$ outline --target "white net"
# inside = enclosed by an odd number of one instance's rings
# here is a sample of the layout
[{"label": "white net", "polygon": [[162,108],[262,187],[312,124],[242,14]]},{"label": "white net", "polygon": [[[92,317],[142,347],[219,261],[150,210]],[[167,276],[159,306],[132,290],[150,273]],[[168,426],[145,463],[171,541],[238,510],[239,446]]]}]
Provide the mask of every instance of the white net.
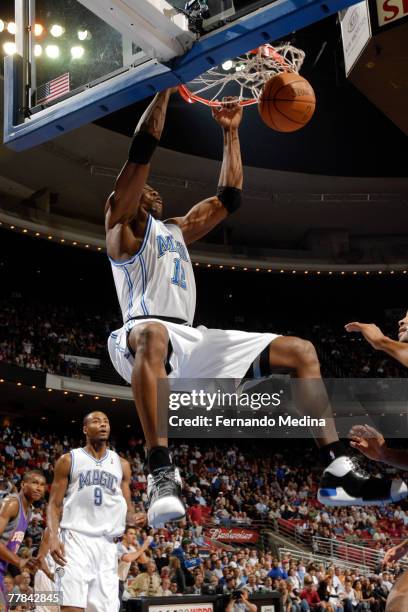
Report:
[{"label": "white net", "polygon": [[304,52],[286,42],[277,46],[265,45],[254,51],[245,53],[219,66],[212,68],[189,83],[184,92],[191,101],[197,101],[214,106],[225,96],[233,96],[243,105],[255,104],[260,99],[264,83],[281,71],[298,73],[303,63],[305,56]]}]

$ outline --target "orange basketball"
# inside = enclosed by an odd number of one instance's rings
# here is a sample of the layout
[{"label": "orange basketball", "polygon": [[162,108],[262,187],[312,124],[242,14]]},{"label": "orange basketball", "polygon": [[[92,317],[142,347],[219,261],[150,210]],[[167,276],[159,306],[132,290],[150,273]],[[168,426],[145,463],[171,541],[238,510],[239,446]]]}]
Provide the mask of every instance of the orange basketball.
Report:
[{"label": "orange basketball", "polygon": [[258,108],[261,117],[267,126],[279,132],[292,132],[301,128],[309,122],[314,113],[316,101],[313,89],[308,81],[296,73],[286,72],[282,72],[273,77],[265,83],[262,95],[259,101]]}]

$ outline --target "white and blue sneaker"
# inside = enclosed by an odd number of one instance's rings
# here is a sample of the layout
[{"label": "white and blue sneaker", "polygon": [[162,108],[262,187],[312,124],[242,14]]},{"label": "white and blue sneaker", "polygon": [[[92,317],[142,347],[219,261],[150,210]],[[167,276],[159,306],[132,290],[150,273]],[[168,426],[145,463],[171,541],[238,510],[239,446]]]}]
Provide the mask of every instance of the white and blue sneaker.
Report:
[{"label": "white and blue sneaker", "polygon": [[185,508],[181,499],[182,483],[179,470],[173,466],[169,466],[155,470],[148,477],[148,482],[147,493],[149,506],[147,516],[149,525],[153,528],[163,528],[166,523],[182,520],[185,516]]},{"label": "white and blue sneaker", "polygon": [[398,502],[408,496],[408,488],[405,482],[400,479],[393,479],[371,476],[363,468],[356,457],[348,456],[342,456],[333,460],[323,473],[318,492],[318,501],[322,504],[328,506],[372,506]]}]

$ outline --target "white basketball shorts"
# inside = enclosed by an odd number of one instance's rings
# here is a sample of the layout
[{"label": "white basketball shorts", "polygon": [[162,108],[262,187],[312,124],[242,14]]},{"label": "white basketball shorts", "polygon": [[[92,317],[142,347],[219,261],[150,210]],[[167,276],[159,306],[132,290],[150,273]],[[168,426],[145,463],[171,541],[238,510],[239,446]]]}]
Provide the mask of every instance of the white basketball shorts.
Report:
[{"label": "white basketball shorts", "polygon": [[117,548],[115,543],[102,536],[89,536],[76,531],[61,529],[61,538],[65,548],[65,556],[67,563],[62,569],[56,570],[56,590],[62,590],[63,606],[69,606],[83,609],[87,612],[119,612],[119,588],[117,556]]},{"label": "white basketball shorts", "polygon": [[257,333],[232,330],[209,329],[203,326],[195,328],[186,325],[155,319],[140,319],[130,321],[123,327],[111,333],[108,340],[108,350],[113,365],[122,378],[130,383],[134,359],[127,345],[127,335],[134,326],[149,322],[159,323],[167,328],[173,351],[170,353],[169,364],[171,371],[168,378],[190,379],[197,378],[207,379],[220,378],[233,378],[239,380],[243,378],[251,364],[262,351],[266,347],[279,336],[272,333]]}]

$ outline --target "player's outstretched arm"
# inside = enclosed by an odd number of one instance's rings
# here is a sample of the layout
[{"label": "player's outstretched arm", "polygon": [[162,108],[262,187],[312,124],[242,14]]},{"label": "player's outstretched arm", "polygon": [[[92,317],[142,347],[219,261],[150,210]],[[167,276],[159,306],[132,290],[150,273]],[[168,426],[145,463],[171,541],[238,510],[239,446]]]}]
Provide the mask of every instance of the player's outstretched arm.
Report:
[{"label": "player's outstretched arm", "polygon": [[123,475],[121,485],[121,489],[127,505],[127,515],[126,520],[128,525],[143,526],[146,522],[146,514],[141,512],[139,513],[135,513],[135,509],[131,497],[130,487],[131,477],[131,469],[129,464],[126,460],[121,457],[120,459],[122,467]]},{"label": "player's outstretched arm", "polygon": [[59,458],[55,466],[53,483],[51,487],[49,503],[47,509],[47,526],[49,533],[49,549],[53,558],[58,565],[65,565],[66,561],[64,554],[64,545],[59,539],[59,532],[60,520],[62,516],[63,506],[63,502],[68,486],[70,470],[71,470],[71,455],[68,453]]},{"label": "player's outstretched arm", "polygon": [[[16,518],[19,510],[19,505],[18,500],[14,497],[6,497],[2,502],[0,508],[0,536],[3,534],[9,522]],[[21,570],[28,561],[21,558],[16,554],[7,548],[6,545],[0,542],[0,559],[12,564]]]},{"label": "player's outstretched arm", "polygon": [[370,345],[376,350],[383,351],[398,361],[407,368],[408,366],[408,343],[393,340],[385,335],[377,325],[357,322],[347,323],[345,327],[346,331],[351,332],[357,332],[361,333]]},{"label": "player's outstretched arm", "polygon": [[[143,214],[140,208],[141,197],[146,183],[150,168],[150,161],[159,142],[164,125],[168,103],[172,90],[167,90],[157,94],[142,116],[136,128],[129,151],[128,159],[116,180],[113,193],[108,198],[105,209],[105,224],[107,232],[112,229],[118,224],[125,224],[137,217],[139,213]],[[148,214],[144,214],[145,222]]]},{"label": "player's outstretched arm", "polygon": [[221,127],[223,131],[223,140],[224,144],[222,165],[218,185],[217,194],[197,204],[183,217],[179,217],[167,220],[167,223],[175,223],[181,228],[185,242],[189,245],[204,236],[228,216],[239,208],[242,198],[243,172],[238,129],[242,119],[243,108],[238,104],[227,99],[218,107],[212,109],[214,119]]},{"label": "player's outstretched arm", "polygon": [[384,556],[383,565],[397,561],[403,557],[408,553],[408,540],[405,540],[400,544],[387,550]]}]

